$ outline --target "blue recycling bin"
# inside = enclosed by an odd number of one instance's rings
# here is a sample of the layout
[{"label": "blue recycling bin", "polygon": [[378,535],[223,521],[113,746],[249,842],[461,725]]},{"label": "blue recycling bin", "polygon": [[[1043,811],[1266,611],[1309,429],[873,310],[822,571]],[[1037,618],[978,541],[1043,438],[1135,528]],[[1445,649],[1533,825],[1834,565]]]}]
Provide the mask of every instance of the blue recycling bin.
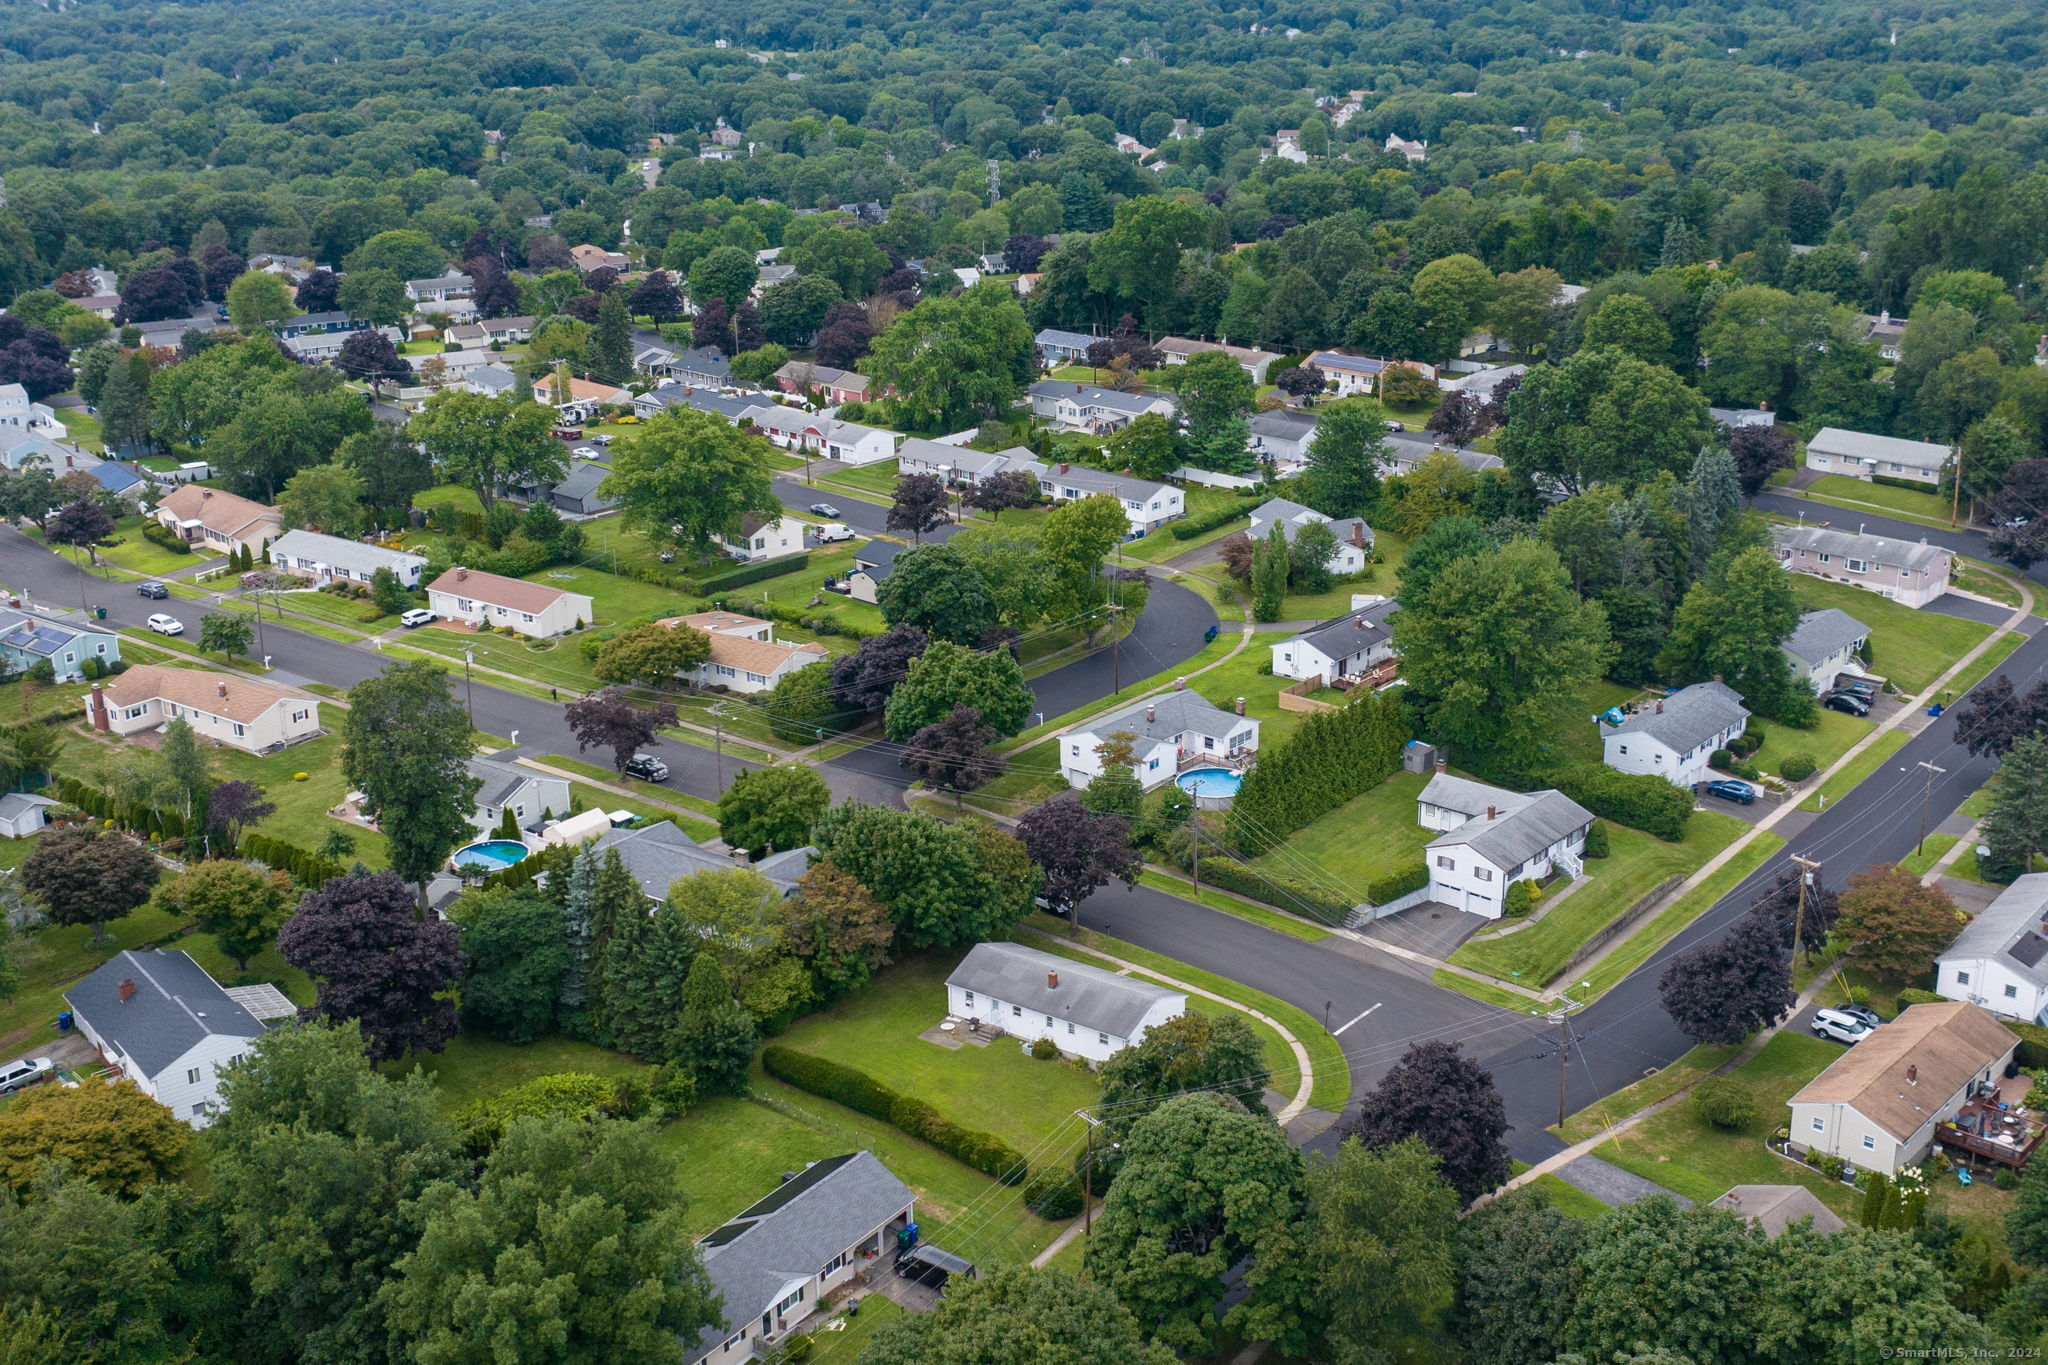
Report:
[{"label": "blue recycling bin", "polygon": [[1927,715],[1931,717],[1938,718],[1942,715],[1945,708],[1942,703],[1937,702],[1930,705],[1927,709]]},{"label": "blue recycling bin", "polygon": [[1203,637],[1205,643],[1213,642],[1217,636],[1218,632],[1218,626],[1212,625],[1205,630]]},{"label": "blue recycling bin", "polygon": [[68,1010],[57,1014],[55,1021],[56,1028],[61,1032],[68,1032],[74,1027],[74,1013]]}]

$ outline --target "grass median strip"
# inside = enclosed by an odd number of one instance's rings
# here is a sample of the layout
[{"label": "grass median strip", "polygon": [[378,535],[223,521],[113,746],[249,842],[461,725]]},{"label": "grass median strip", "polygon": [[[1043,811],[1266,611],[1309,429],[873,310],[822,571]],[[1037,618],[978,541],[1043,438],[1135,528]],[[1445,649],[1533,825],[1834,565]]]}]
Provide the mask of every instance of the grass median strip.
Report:
[{"label": "grass median strip", "polygon": [[1205,887],[1196,895],[1189,894],[1193,889],[1190,880],[1147,868],[1140,873],[1139,881],[1145,885],[1185,899],[1192,899],[1209,908],[1238,917],[1307,942],[1317,942],[1332,936],[1328,930],[1283,912],[1251,903]]},{"label": "grass median strip", "polygon": [[1463,994],[1479,1002],[1521,1013],[1543,1013],[1543,1007],[1538,1003],[1507,989],[1468,977],[1461,973],[1441,968],[1432,971],[1431,982],[1436,986]]},{"label": "grass median strip", "polygon": [[1800,810],[1820,811],[1825,809],[1828,802],[1836,801],[1871,775],[1908,742],[1910,737],[1903,730],[1895,729],[1880,734],[1865,750],[1823,783],[1819,790],[1801,802]]},{"label": "grass median strip", "polygon": [[1571,1145],[1586,1140],[1621,1119],[1674,1094],[1706,1076],[1735,1055],[1741,1045],[1695,1046],[1675,1061],[1627,1087],[1605,1096],[1567,1118],[1563,1126],[1553,1125],[1549,1130]]},{"label": "grass median strip", "polygon": [[1780,836],[1767,832],[1759,835],[1702,883],[1656,915],[1579,978],[1590,984],[1573,998],[1587,1000],[1618,983],[1719,900],[1785,844]]}]

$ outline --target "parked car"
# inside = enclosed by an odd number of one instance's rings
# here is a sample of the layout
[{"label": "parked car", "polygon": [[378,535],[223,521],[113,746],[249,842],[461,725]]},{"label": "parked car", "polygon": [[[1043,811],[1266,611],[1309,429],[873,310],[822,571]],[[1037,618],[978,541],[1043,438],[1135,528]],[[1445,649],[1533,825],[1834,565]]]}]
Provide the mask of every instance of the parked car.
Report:
[{"label": "parked car", "polygon": [[1756,790],[1748,783],[1733,779],[1710,780],[1706,785],[1706,791],[1710,794],[1744,805],[1753,804],[1757,796]]},{"label": "parked car", "polygon": [[1384,421],[1384,428],[1391,432],[1401,432],[1407,430],[1406,424],[1398,420],[1388,419]]},{"label": "parked car", "polygon": [[181,635],[184,630],[183,624],[177,617],[159,613],[148,616],[146,623],[149,629],[157,633],[168,635]]},{"label": "parked car", "polygon": [[1857,681],[1839,684],[1830,691],[1858,696],[1867,700],[1875,698],[1879,691],[1873,684]]},{"label": "parked car", "polygon": [[594,447],[588,446],[574,448],[572,453],[577,460],[595,461],[601,459],[601,452]]},{"label": "parked car", "polygon": [[666,781],[671,773],[668,766],[656,756],[637,752],[626,764],[624,770],[626,775],[648,781],[657,783]]},{"label": "parked car", "polygon": [[1838,1009],[1821,1009],[1816,1012],[1812,1027],[1814,1032],[1819,1036],[1852,1045],[1860,1041],[1872,1032],[1872,1027],[1858,1018]]},{"label": "parked car", "polygon": [[153,581],[146,581],[137,586],[138,595],[145,598],[156,600],[166,599],[169,595],[167,586],[161,582]]},{"label": "parked car", "polygon": [[415,608],[403,612],[400,616],[401,625],[406,628],[416,628],[430,623],[437,619],[436,614],[431,610],[424,608]]},{"label": "parked car", "polygon": [[822,502],[811,504],[808,510],[813,514],[823,517],[835,519],[840,516],[840,510],[832,504]]},{"label": "parked car", "polygon": [[1867,1027],[1874,1029],[1883,1022],[1882,1018],[1873,1010],[1866,1006],[1854,1004],[1846,1004],[1832,1008],[1834,1012],[1847,1016],[1862,1023]]},{"label": "parked car", "polygon": [[835,522],[825,522],[811,527],[813,538],[822,543],[832,543],[856,538],[854,531],[843,523]]},{"label": "parked car", "polygon": [[1869,701],[1852,693],[1836,693],[1828,696],[1823,700],[1823,705],[1831,709],[1858,717],[1867,717],[1871,708]]},{"label": "parked car", "polygon": [[577,440],[582,438],[582,428],[574,426],[558,426],[552,429],[552,434],[555,438],[563,440]]},{"label": "parked car", "polygon": [[614,439],[613,435],[606,433],[597,433],[590,437],[591,441],[600,446],[609,446]]},{"label": "parked car", "polygon": [[52,1078],[55,1074],[55,1064],[49,1057],[22,1057],[0,1064],[0,1094],[12,1093],[33,1084]]}]

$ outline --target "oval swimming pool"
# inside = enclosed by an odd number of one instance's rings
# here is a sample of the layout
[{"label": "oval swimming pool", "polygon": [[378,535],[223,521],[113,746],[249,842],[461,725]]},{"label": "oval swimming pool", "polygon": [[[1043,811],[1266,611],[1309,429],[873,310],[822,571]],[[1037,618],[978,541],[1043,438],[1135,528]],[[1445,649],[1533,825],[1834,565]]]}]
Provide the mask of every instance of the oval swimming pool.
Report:
[{"label": "oval swimming pool", "polygon": [[1180,774],[1175,779],[1175,784],[1195,797],[1198,807],[1217,809],[1228,805],[1239,789],[1242,777],[1237,772],[1221,767],[1202,767]]},{"label": "oval swimming pool", "polygon": [[530,850],[522,843],[510,840],[497,839],[470,844],[456,851],[451,861],[458,867],[480,867],[495,871],[515,865],[530,855]]}]

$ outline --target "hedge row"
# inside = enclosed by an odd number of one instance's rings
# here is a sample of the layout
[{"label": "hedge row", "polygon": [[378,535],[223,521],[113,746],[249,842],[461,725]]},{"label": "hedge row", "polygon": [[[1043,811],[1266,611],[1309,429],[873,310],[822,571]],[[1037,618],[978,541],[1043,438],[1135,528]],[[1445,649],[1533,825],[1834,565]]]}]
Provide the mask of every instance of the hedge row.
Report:
[{"label": "hedge row", "polygon": [[[2006,1027],[2021,1039],[2015,1059],[2020,1066],[2030,1068],[2048,1067],[2048,1028],[2041,1025],[2013,1020],[2004,1020]],[[1902,1005],[1906,993],[1901,992]]]},{"label": "hedge row", "polygon": [[1234,505],[1225,503],[1199,514],[1191,514],[1169,525],[1169,533],[1175,540],[1189,540],[1225,525],[1229,522],[1249,515],[1250,507],[1242,505]]},{"label": "hedge row", "polygon": [[1270,850],[1292,833],[1379,784],[1399,768],[1410,730],[1398,702],[1389,693],[1359,698],[1334,711],[1321,711],[1307,717],[1290,740],[1265,752],[1245,776],[1231,807],[1228,827],[1231,841],[1248,856]]},{"label": "hedge row", "polygon": [[1373,879],[1367,886],[1367,896],[1376,905],[1384,904],[1428,886],[1430,878],[1426,864],[1418,862]]},{"label": "hedge row", "polygon": [[96,818],[167,839],[183,839],[196,832],[178,811],[141,806],[72,777],[67,776],[58,778],[56,785],[58,798]]},{"label": "hedge row", "polygon": [[924,1102],[905,1096],[858,1070],[782,1046],[772,1045],[762,1050],[762,1064],[767,1073],[803,1090],[882,1121],[933,1146],[1006,1185],[1024,1184],[1030,1174],[1024,1156],[994,1134],[962,1128]]},{"label": "hedge row", "polygon": [[342,875],[345,869],[333,862],[285,841],[261,834],[252,833],[243,836],[241,852],[243,856],[257,860],[274,869],[288,873],[295,882],[310,889],[317,889],[330,879]]},{"label": "hedge row", "polygon": [[722,609],[768,619],[810,631],[815,634],[860,639],[879,632],[861,630],[832,616],[813,616],[800,608],[728,593],[720,598]]},{"label": "hedge row", "polygon": [[707,595],[803,569],[808,564],[809,551],[802,552],[741,566],[697,580],[697,591]]},{"label": "hedge row", "polygon": [[1205,857],[1201,861],[1201,877],[1206,884],[1218,887],[1304,917],[1328,924],[1339,924],[1353,908],[1351,904],[1310,885],[1282,876],[1262,873],[1244,865],[1226,859]]},{"label": "hedge row", "polygon": [[1682,840],[1693,809],[1692,792],[1651,774],[1622,774],[1597,763],[1572,764],[1549,775],[1554,786],[1594,814],[1672,842]]}]

